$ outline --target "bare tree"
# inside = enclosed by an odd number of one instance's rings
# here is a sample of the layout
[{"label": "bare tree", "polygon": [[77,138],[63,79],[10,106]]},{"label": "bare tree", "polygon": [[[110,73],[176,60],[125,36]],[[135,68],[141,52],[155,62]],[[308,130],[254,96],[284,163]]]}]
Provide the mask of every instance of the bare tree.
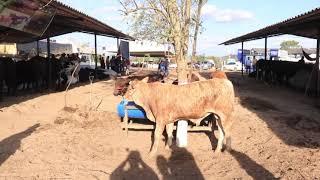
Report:
[{"label": "bare tree", "polygon": [[192,0],[119,0],[122,5],[124,14],[128,16],[131,27],[134,33],[133,36],[144,39],[148,39],[154,41],[166,43],[170,43],[174,46],[176,60],[178,68],[178,76],[179,84],[186,83],[188,70],[187,69],[187,55],[189,46],[189,42],[191,23],[191,12]]}]

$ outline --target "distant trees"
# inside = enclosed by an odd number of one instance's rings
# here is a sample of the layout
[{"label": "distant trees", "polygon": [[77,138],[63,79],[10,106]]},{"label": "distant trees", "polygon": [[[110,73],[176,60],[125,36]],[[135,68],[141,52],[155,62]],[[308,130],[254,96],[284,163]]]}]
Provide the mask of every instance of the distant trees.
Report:
[{"label": "distant trees", "polygon": [[294,40],[286,40],[288,41],[283,41],[280,45],[281,49],[280,47],[281,50],[286,50],[295,48],[299,48],[302,47],[298,44],[300,43]]},{"label": "distant trees", "polygon": [[220,57],[212,56],[205,56],[204,54],[202,55],[198,55],[194,56],[194,58],[193,62],[202,62],[208,60],[213,60],[216,68],[221,68],[223,63],[222,64],[222,59]]}]

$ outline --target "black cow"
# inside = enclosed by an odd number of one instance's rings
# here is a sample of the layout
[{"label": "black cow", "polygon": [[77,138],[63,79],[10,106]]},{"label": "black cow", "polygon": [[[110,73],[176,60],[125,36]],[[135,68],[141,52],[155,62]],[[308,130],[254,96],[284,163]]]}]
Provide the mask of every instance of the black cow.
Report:
[{"label": "black cow", "polygon": [[298,62],[280,61],[263,60],[259,60],[257,63],[257,67],[258,75],[259,75],[258,79],[262,79],[267,82],[274,84],[280,84],[280,85],[284,84],[288,86],[289,84],[289,79],[295,75],[298,71],[303,70],[310,72],[312,71],[312,64],[306,64]]},{"label": "black cow", "polygon": [[1,58],[1,59],[4,63],[5,68],[4,66],[5,72],[4,70],[5,78],[5,82],[8,88],[8,95],[15,95],[17,87],[17,76],[16,67],[16,63],[12,58],[4,57],[5,58]]},{"label": "black cow", "polygon": [[47,71],[47,65],[46,58],[40,56],[36,56],[29,59],[31,76],[32,86],[35,90],[39,90],[43,88],[44,88],[45,85],[47,85],[47,76],[48,78]]},{"label": "black cow", "polygon": [[0,61],[0,101],[2,100],[3,86],[3,82],[5,78],[5,65],[3,60],[1,58]]},{"label": "black cow", "polygon": [[32,64],[32,62],[31,61],[27,61],[24,60],[16,62],[16,71],[17,85],[22,85],[23,90],[26,89],[28,89],[33,82]]}]

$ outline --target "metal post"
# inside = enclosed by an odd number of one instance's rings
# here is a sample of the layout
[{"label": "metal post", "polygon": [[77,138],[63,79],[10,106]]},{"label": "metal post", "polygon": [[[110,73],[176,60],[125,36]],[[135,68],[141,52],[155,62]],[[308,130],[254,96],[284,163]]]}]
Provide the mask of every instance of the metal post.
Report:
[{"label": "metal post", "polygon": [[[176,137],[176,145],[181,148],[183,147],[187,147],[188,143],[188,121],[186,120],[179,120],[177,124]],[[179,81],[179,85],[187,84],[189,82],[185,81],[187,82],[184,82],[180,83]]]},{"label": "metal post", "polygon": [[317,39],[317,44],[316,59],[317,72],[316,70],[317,74],[316,72],[317,76],[316,74],[317,79],[316,77],[317,81],[317,95],[319,98],[320,94],[320,74],[319,70],[320,66],[319,61],[320,56],[319,58],[320,46],[320,35]]},{"label": "metal post", "polygon": [[120,44],[119,39],[118,37],[117,39],[117,51],[119,51]]},{"label": "metal post", "polygon": [[94,34],[95,46],[95,69],[97,69],[97,63],[98,59],[97,52],[97,36],[98,35]]},{"label": "metal post", "polygon": [[244,76],[244,72],[242,71],[244,71],[243,67],[244,63],[244,43],[242,40],[241,44],[242,42],[242,47],[241,58],[241,62],[242,68],[241,66],[242,78]]},{"label": "metal post", "polygon": [[39,41],[38,39],[36,43],[37,47],[37,55],[38,57],[40,53],[39,50]]},{"label": "metal post", "polygon": [[50,38],[47,38],[47,50],[48,66],[48,87],[51,88],[52,86],[51,87],[52,83],[52,67],[50,48]]},{"label": "metal post", "polygon": [[265,37],[265,60],[267,60],[267,37]]}]

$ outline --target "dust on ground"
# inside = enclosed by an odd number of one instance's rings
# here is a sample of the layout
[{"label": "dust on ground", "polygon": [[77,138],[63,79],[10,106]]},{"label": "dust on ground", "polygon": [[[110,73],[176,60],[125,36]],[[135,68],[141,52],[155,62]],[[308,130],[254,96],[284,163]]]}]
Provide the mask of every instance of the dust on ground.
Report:
[{"label": "dust on ground", "polygon": [[164,136],[157,156],[153,158],[147,157],[151,144],[152,131],[129,131],[128,137],[120,128],[121,122],[116,113],[116,105],[121,101],[121,97],[113,97],[113,81],[102,81],[94,83],[90,94],[90,85],[75,87],[68,92],[67,99],[68,108],[64,108],[64,92],[45,94],[37,94],[7,98],[0,105],[0,179],[135,179],[285,179],[320,179],[320,114],[313,98],[304,97],[301,93],[295,92],[282,87],[273,87],[246,77],[242,78],[239,73],[228,73],[229,77],[235,86],[237,96],[235,110],[233,117],[232,144],[233,151],[215,155],[212,150],[217,140],[211,137],[210,133],[188,133],[188,148],[180,148],[174,147],[170,150],[164,150]]}]

